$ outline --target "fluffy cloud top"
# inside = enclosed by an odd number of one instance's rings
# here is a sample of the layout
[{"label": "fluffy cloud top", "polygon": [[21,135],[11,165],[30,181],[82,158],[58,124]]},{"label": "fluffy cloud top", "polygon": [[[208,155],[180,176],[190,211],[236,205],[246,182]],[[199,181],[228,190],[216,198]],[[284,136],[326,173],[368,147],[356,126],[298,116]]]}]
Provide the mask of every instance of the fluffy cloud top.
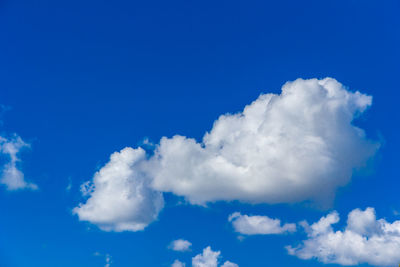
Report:
[{"label": "fluffy cloud top", "polygon": [[343,231],[333,231],[332,224],[339,222],[339,216],[335,211],[310,226],[304,222],[303,225],[307,231],[308,239],[297,247],[287,246],[289,254],[294,255],[302,259],[308,259],[315,258],[324,263],[335,263],[343,265],[356,265],[365,263],[376,266],[397,266],[400,261],[400,221],[396,221],[390,223],[383,219],[376,220],[375,210],[372,208],[368,208],[363,211],[359,209],[352,210],[348,216],[347,225]]},{"label": "fluffy cloud top", "polygon": [[186,240],[180,239],[172,241],[170,245],[169,244],[169,248],[175,251],[186,251],[190,250],[192,243]]},{"label": "fluffy cloud top", "polygon": [[313,199],[327,203],[332,200],[336,188],[345,185],[350,179],[354,169],[362,166],[374,153],[379,145],[366,139],[363,129],[354,126],[351,122],[371,105],[372,97],[356,92],[351,92],[333,78],[304,80],[300,79],[285,84],[280,95],[264,94],[239,113],[222,115],[215,122],[210,132],[206,133],[201,143],[193,139],[177,135],[171,138],[162,138],[149,162],[147,171],[152,178],[152,186],[157,190],[183,196],[192,203],[197,204],[221,200],[236,200],[253,203],[270,203],[295,202]]},{"label": "fluffy cloud top", "polygon": [[211,131],[206,133],[201,141],[177,135],[171,138],[163,137],[152,154],[146,157],[144,150],[128,148],[113,154],[109,163],[94,176],[93,183],[89,183],[90,198],[74,210],[81,219],[94,223],[106,230],[140,230],[156,218],[163,205],[161,192],[169,192],[183,197],[191,203],[203,205],[208,202],[237,200],[250,203],[287,203],[311,200],[316,201],[322,205],[328,205],[333,198],[337,187],[345,185],[350,179],[355,168],[362,167],[378,148],[378,144],[367,139],[363,130],[353,125],[352,121],[371,105],[372,97],[356,92],[348,91],[342,84],[330,78],[320,80],[316,79],[304,80],[300,79],[285,84],[280,95],[265,93],[239,113],[222,115],[215,121]]},{"label": "fluffy cloud top", "polygon": [[[192,266],[195,267],[217,267],[219,263],[219,260],[221,252],[219,251],[213,251],[209,246],[205,248],[201,254],[199,254],[192,258]],[[227,261],[220,267],[238,267],[238,265],[234,263]]]},{"label": "fluffy cloud top", "polygon": [[22,149],[30,145],[26,143],[18,136],[14,136],[11,140],[0,136],[0,153],[8,157],[9,161],[3,167],[1,176],[0,183],[5,185],[8,190],[30,189],[34,190],[38,189],[36,184],[25,182],[24,175],[21,170],[18,169],[17,165],[20,160],[17,155]]},{"label": "fluffy cloud top", "polygon": [[280,234],[288,232],[296,232],[296,224],[292,223],[288,223],[281,226],[281,221],[278,219],[272,219],[267,216],[255,216],[241,215],[238,211],[229,216],[228,220],[232,223],[234,230],[239,233],[244,235],[273,234]]},{"label": "fluffy cloud top", "polygon": [[140,165],[145,158],[145,151],[140,148],[136,149],[126,148],[118,152],[112,154],[108,163],[95,174],[93,181],[85,184],[82,189],[82,193],[89,196],[86,202],[73,209],[73,212],[78,215],[80,220],[87,221],[97,225],[102,229],[106,231],[134,231],[143,230],[146,226],[157,218],[158,214],[163,207],[164,203],[162,193],[153,191],[149,186],[149,181],[141,171]]}]

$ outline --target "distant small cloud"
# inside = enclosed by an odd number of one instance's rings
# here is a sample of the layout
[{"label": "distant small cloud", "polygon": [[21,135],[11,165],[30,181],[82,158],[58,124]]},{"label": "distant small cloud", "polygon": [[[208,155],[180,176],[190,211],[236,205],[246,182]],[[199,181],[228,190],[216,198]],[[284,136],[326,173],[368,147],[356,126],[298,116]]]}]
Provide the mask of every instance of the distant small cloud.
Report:
[{"label": "distant small cloud", "polygon": [[218,267],[216,266],[225,267],[238,267],[238,265],[229,261],[225,261],[223,265],[219,265],[219,259],[222,257],[220,256],[221,252],[219,251],[213,251],[209,245],[208,247],[204,248],[202,253],[199,254],[192,258],[192,267]]},{"label": "distant small cloud", "polygon": [[273,219],[266,216],[253,216],[243,215],[239,212],[235,212],[229,216],[228,221],[231,222],[235,231],[243,235],[256,235],[277,234],[281,234],[289,232],[296,232],[296,224],[292,223],[287,223],[281,226],[281,221],[278,219]]},{"label": "distant small cloud", "polygon": [[220,267],[238,267],[240,266],[235,263],[229,262],[231,261],[227,261]]},{"label": "distant small cloud", "polygon": [[171,267],[185,267],[186,265],[186,264],[178,260],[176,260],[172,263]]},{"label": "distant small cloud", "polygon": [[4,137],[0,136],[0,153],[9,158],[9,160],[4,166],[1,174],[0,183],[6,186],[8,190],[12,191],[15,190],[26,189],[37,190],[38,188],[37,184],[30,183],[25,181],[23,172],[18,168],[18,164],[20,161],[18,154],[21,150],[25,148],[30,147],[30,145],[22,140],[18,135],[14,135],[12,138],[8,139]]},{"label": "distant small cloud", "polygon": [[189,251],[192,244],[192,243],[186,240],[182,239],[180,239],[172,241],[168,247],[170,249],[176,251],[184,252],[185,251]]}]

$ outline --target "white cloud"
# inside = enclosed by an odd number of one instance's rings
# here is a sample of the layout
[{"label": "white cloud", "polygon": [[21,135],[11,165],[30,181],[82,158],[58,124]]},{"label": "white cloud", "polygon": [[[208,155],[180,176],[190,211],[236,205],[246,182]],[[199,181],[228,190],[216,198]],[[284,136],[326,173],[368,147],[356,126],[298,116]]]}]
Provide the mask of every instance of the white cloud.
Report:
[{"label": "white cloud", "polygon": [[199,254],[192,258],[192,266],[195,267],[217,267],[218,263],[218,259],[220,255],[220,251],[212,251],[211,247],[207,246],[203,251],[202,254]]},{"label": "white cloud", "polygon": [[146,157],[144,150],[127,148],[118,153],[113,154],[112,158],[123,158],[122,153],[140,155],[129,161],[113,159],[94,177],[94,182],[86,185],[90,196],[86,204],[82,204],[74,210],[81,219],[94,223],[106,230],[140,230],[156,218],[159,211],[163,207],[161,192],[169,192],[183,197],[191,203],[203,205],[209,202],[238,200],[249,203],[289,203],[313,200],[322,205],[329,205],[333,199],[336,189],[347,184],[351,178],[354,169],[362,167],[378,148],[379,144],[367,139],[363,130],[353,125],[352,121],[371,105],[372,97],[356,92],[351,92],[333,78],[304,80],[300,79],[285,84],[280,95],[265,93],[239,113],[222,115],[215,121],[211,131],[206,133],[201,141],[177,135],[170,138],[162,137],[153,154]]},{"label": "white cloud", "polygon": [[175,251],[181,251],[181,252],[190,250],[192,243],[186,240],[182,239],[180,239],[172,241],[170,245],[169,244],[169,248]]},{"label": "white cloud", "polygon": [[[201,254],[199,254],[192,258],[192,267],[217,267],[219,263],[219,260],[221,252],[219,251],[213,251],[210,246],[209,246],[205,248]],[[238,265],[229,261],[227,261],[220,267],[238,267]]]},{"label": "white cloud", "polygon": [[164,203],[162,194],[154,191],[148,186],[148,180],[140,170],[139,166],[146,157],[144,150],[140,148],[136,149],[126,148],[118,152],[112,154],[108,163],[95,174],[92,182],[85,183],[82,189],[82,194],[90,196],[85,203],[81,203],[78,207],[74,208],[73,212],[78,215],[80,220],[88,221],[99,226],[102,230],[109,231],[136,231],[143,230],[148,224],[157,219],[158,213],[163,207]]},{"label": "white cloud", "polygon": [[30,189],[34,190],[38,189],[36,184],[26,182],[22,171],[18,169],[17,165],[20,160],[17,155],[22,149],[29,146],[29,144],[25,143],[20,137],[15,135],[12,139],[8,139],[0,136],[0,153],[8,157],[10,161],[4,165],[3,168],[0,180],[0,183],[5,185],[8,190]]},{"label": "white cloud", "polygon": [[236,200],[253,203],[287,203],[308,200],[316,200],[323,204],[329,204],[333,198],[335,189],[348,183],[355,168],[362,167],[378,148],[377,144],[367,139],[363,130],[352,125],[353,119],[366,110],[372,103],[372,97],[356,92],[351,92],[334,79],[328,78],[320,80],[315,79],[307,80],[300,79],[285,84],[280,95],[264,94],[239,113],[222,115],[215,122],[210,132],[206,133],[200,143],[194,139],[177,135],[171,138],[163,137],[155,150],[155,154],[148,163],[146,171],[153,180],[152,185],[156,190],[173,193],[184,197],[193,204],[201,204],[222,200],[227,201]]},{"label": "white cloud", "polygon": [[172,267],[185,267],[186,265],[186,264],[178,260],[175,260],[171,266]]},{"label": "white cloud", "polygon": [[289,254],[294,255],[302,259],[308,259],[315,258],[324,263],[335,263],[343,265],[356,265],[365,263],[376,266],[397,266],[400,262],[400,221],[388,222],[384,219],[376,220],[375,210],[372,208],[368,208],[363,211],[359,209],[352,210],[348,216],[347,225],[343,231],[333,231],[332,224],[339,222],[339,216],[337,212],[333,212],[310,226],[304,222],[303,225],[307,232],[308,239],[302,242],[302,244],[296,247],[287,246]]},{"label": "white cloud", "polygon": [[288,223],[281,226],[281,221],[278,219],[273,219],[266,216],[253,216],[243,215],[238,212],[235,212],[229,216],[228,220],[232,223],[234,230],[239,233],[244,235],[273,234],[280,234],[288,232],[296,232],[296,224],[292,223]]},{"label": "white cloud", "polygon": [[229,261],[227,261],[220,267],[240,267],[238,265]]}]

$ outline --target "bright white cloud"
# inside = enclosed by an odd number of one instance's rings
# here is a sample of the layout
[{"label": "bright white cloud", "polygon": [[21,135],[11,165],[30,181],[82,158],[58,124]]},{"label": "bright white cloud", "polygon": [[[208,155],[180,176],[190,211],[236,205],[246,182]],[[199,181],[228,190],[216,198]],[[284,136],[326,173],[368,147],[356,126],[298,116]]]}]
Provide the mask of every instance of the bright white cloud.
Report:
[{"label": "bright white cloud", "polygon": [[170,245],[169,244],[169,248],[175,251],[181,251],[181,252],[190,250],[192,243],[186,240],[182,239],[180,239],[172,241]]},{"label": "bright white cloud", "polygon": [[228,220],[232,223],[234,230],[239,233],[245,235],[256,235],[263,234],[261,235],[272,234],[280,234],[288,232],[296,232],[296,224],[292,223],[288,223],[281,226],[281,221],[278,219],[273,219],[266,216],[253,216],[243,215],[238,212],[235,212],[229,216]]},{"label": "bright white cloud", "polygon": [[8,139],[0,136],[0,153],[8,157],[8,161],[3,167],[1,176],[0,183],[5,185],[8,190],[30,189],[34,190],[38,189],[37,184],[29,183],[25,181],[23,172],[19,169],[17,165],[20,160],[17,155],[23,148],[29,147],[29,144],[25,143],[20,137],[15,135],[12,139]]},{"label": "bright white cloud", "polygon": [[[209,246],[205,248],[201,254],[199,254],[192,258],[192,267],[217,267],[219,263],[219,260],[221,252],[219,251],[213,251],[210,246]],[[220,267],[238,267],[238,265],[229,261],[227,261]]]},{"label": "bright white cloud", "polygon": [[280,95],[264,94],[239,113],[222,115],[215,122],[210,132],[206,133],[201,143],[194,139],[177,135],[171,138],[163,137],[155,150],[155,154],[148,163],[146,171],[152,179],[152,185],[154,189],[165,192],[171,192],[179,196],[183,196],[193,204],[202,204],[209,202],[222,200],[227,201],[236,200],[253,203],[282,203],[315,200],[327,205],[333,198],[335,189],[348,183],[355,168],[362,167],[378,148],[377,144],[367,139],[363,130],[354,126],[351,122],[371,105],[372,97],[356,92],[351,92],[334,79],[327,78],[320,80],[315,79],[307,80],[300,79],[285,84]]},{"label": "bright white cloud", "polygon": [[308,239],[304,241],[297,247],[287,246],[289,254],[294,255],[302,259],[308,259],[315,258],[324,263],[335,263],[343,265],[356,265],[365,263],[376,266],[397,266],[400,262],[400,221],[396,221],[390,223],[383,219],[376,220],[375,210],[371,207],[364,210],[356,209],[350,212],[348,216],[347,225],[343,231],[333,231],[332,224],[339,222],[339,216],[337,212],[333,212],[310,226],[304,222],[303,227],[307,230]]},{"label": "bright white cloud", "polygon": [[178,260],[175,260],[171,266],[172,267],[185,267],[186,265],[186,264]]},{"label": "bright white cloud", "polygon": [[[91,221],[106,230],[139,230],[155,219],[163,204],[161,192],[169,192],[183,197],[191,203],[203,205],[208,202],[237,200],[250,203],[289,203],[311,200],[323,205],[329,205],[333,198],[337,187],[347,185],[354,169],[362,167],[378,148],[379,144],[367,139],[363,130],[353,125],[353,120],[367,109],[372,104],[372,97],[356,92],[348,91],[342,84],[330,78],[320,80],[316,79],[304,80],[300,79],[285,84],[280,95],[265,93],[239,113],[222,115],[215,121],[211,131],[206,133],[200,143],[191,138],[177,135],[171,138],[163,137],[155,147],[154,154],[146,156],[143,149],[126,148],[119,153],[113,154],[111,161],[86,186],[85,192],[90,194],[88,201],[75,209],[81,220]],[[137,156],[123,156],[130,153]]]},{"label": "bright white cloud", "polygon": [[88,221],[99,226],[102,230],[109,231],[136,231],[143,230],[148,224],[157,219],[158,214],[163,207],[164,203],[162,193],[153,191],[148,185],[149,181],[140,170],[140,166],[146,157],[144,150],[140,148],[136,149],[126,148],[118,152],[116,152],[111,155],[109,162],[94,175],[93,181],[84,184],[82,188],[83,195],[90,196],[85,203],[81,203],[78,207],[74,208],[73,212],[78,215],[80,220]]}]

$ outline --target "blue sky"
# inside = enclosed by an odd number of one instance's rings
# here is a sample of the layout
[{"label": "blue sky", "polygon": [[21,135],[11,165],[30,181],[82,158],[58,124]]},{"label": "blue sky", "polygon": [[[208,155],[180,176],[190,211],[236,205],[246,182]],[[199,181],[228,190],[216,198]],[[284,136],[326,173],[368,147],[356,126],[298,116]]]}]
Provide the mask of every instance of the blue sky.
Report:
[{"label": "blue sky", "polygon": [[[310,224],[336,210],[342,219],[333,229],[345,231],[347,215],[356,208],[364,212],[358,218],[372,214],[366,207],[374,207],[377,219],[384,218],[389,225],[400,219],[399,185],[397,168],[400,145],[398,137],[398,87],[400,32],[399,1],[124,1],[5,1],[0,2],[0,84],[1,124],[0,129],[1,160],[3,184],[0,188],[0,267],[34,266],[170,266],[177,259],[191,267],[192,259],[208,246],[214,251],[220,251],[220,264],[229,261],[241,266],[339,266],[345,263],[339,256],[354,260],[351,264],[363,266],[395,266],[400,263],[394,255],[390,263],[364,256],[344,255],[333,249],[328,260],[305,245],[292,256],[285,247],[301,245],[303,240],[325,242],[325,231],[317,241],[297,223],[306,219]],[[350,104],[337,97],[345,107],[336,113],[322,112],[310,117],[302,117],[303,111],[328,101],[324,97],[307,103],[296,97],[293,114],[310,123],[310,128],[289,117],[275,105],[264,103],[278,114],[275,120],[267,120],[271,128],[256,137],[271,137],[274,129],[313,130],[325,124],[326,133],[312,132],[331,148],[333,164],[324,162],[329,170],[311,153],[303,155],[293,150],[293,132],[281,132],[292,136],[277,142],[277,164],[269,165],[250,152],[252,146],[269,155],[270,146],[261,146],[256,139],[248,144],[249,150],[240,150],[236,144],[248,139],[237,140],[228,146],[233,152],[208,149],[203,143],[199,155],[216,153],[224,159],[248,155],[245,166],[262,166],[253,170],[263,179],[279,186],[252,186],[249,194],[245,192],[247,176],[237,176],[246,182],[226,182],[226,176],[209,170],[190,148],[182,157],[165,146],[165,153],[158,150],[162,136],[172,143],[176,134],[202,141],[203,135],[211,130],[221,114],[241,112],[262,94],[280,95],[282,86],[289,80],[332,77],[343,85],[331,85],[355,99]],[[128,166],[144,180],[153,204],[153,193],[164,198],[164,208],[157,210],[139,205],[138,213],[114,201],[120,194],[117,186],[103,192],[93,176],[110,161],[110,155],[127,147],[135,149],[141,145],[147,153],[137,166]],[[235,225],[245,215],[280,219],[282,223],[296,224],[297,231],[254,229],[253,234]],[[111,218],[96,209],[87,220],[75,209],[94,196],[94,192],[104,200],[93,203],[101,211],[105,202],[120,215]],[[136,222],[150,210],[153,219],[146,219],[143,231],[114,231],[121,213]],[[37,189],[28,187],[11,190],[4,181],[7,170],[17,170],[24,174],[24,181],[36,185]],[[318,84],[320,91],[329,86],[319,80],[300,81],[292,92],[308,92]],[[306,185],[301,192],[280,180],[291,173]],[[175,251],[168,245],[179,238],[192,243],[189,251]],[[96,189],[85,197],[79,187],[87,181],[92,181]],[[364,232],[348,223],[348,230],[365,237],[379,233]],[[14,166],[8,144],[20,145]],[[113,170],[105,179],[131,179]],[[109,228],[105,230],[97,220],[100,213],[106,217]],[[349,118],[340,113],[355,105],[359,108]],[[356,92],[372,97],[372,104],[362,103]],[[364,130],[365,136],[354,137],[354,125]],[[228,216],[239,211],[243,216],[228,222]],[[301,259],[301,251],[309,251],[311,259]],[[319,172],[330,181],[319,185]],[[180,179],[185,179],[191,190],[179,186]],[[382,249],[398,251],[393,242]],[[285,159],[292,157],[295,165],[284,165]],[[363,151],[370,145],[377,145],[372,153]],[[246,132],[242,124],[238,124],[238,135]],[[300,135],[298,145],[309,150]],[[325,190],[335,196],[324,201]],[[396,238],[400,230],[382,238]],[[225,126],[228,132],[234,131],[229,121]],[[211,174],[203,179],[202,171]],[[277,172],[276,177],[270,173],[271,168]],[[190,145],[186,138],[181,146]]]}]

